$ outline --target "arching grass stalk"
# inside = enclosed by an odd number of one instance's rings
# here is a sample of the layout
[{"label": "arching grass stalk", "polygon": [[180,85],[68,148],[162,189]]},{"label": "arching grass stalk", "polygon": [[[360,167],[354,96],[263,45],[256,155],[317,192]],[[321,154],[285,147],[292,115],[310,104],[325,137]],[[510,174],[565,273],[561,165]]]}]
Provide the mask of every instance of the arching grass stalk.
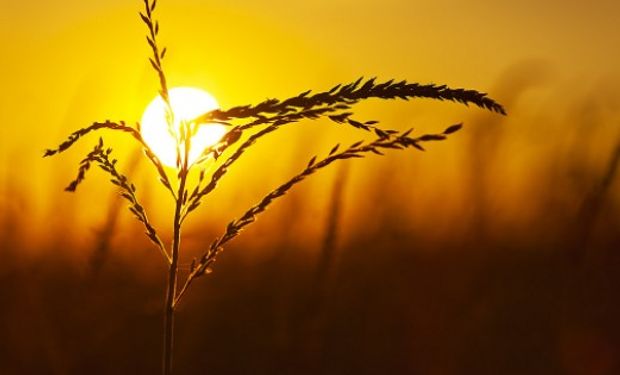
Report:
[{"label": "arching grass stalk", "polygon": [[[135,185],[116,169],[117,160],[111,157],[112,148],[106,148],[102,138],[80,163],[77,177],[67,186],[66,191],[75,191],[93,164],[110,175],[112,184],[118,187],[121,195],[129,204],[129,210],[143,226],[146,235],[155,246],[168,266],[168,272],[164,311],[164,340],[161,371],[166,375],[172,374],[174,314],[176,308],[195,280],[211,272],[214,263],[228,242],[237,236],[274,202],[303,180],[334,163],[345,160],[365,157],[371,154],[383,155],[385,151],[412,149],[423,151],[426,143],[443,140],[461,128],[461,124],[454,125],[437,134],[429,134],[413,137],[411,129],[403,132],[379,127],[377,121],[359,121],[354,119],[352,110],[355,104],[370,98],[408,100],[414,98],[425,98],[473,105],[504,115],[504,108],[485,94],[474,90],[454,89],[444,86],[389,81],[377,83],[375,78],[365,80],[361,79],[346,85],[340,84],[327,91],[313,94],[307,91],[285,100],[270,99],[256,105],[239,106],[226,110],[217,110],[206,113],[189,122],[182,122],[178,130],[174,128],[174,112],[169,100],[167,79],[162,65],[167,51],[158,46],[159,23],[154,17],[157,0],[144,0],[144,11],[139,14],[148,30],[147,38],[152,54],[149,60],[158,77],[160,85],[159,93],[166,106],[166,118],[170,133],[176,141],[176,174],[171,177],[158,157],[143,139],[139,123],[129,127],[124,121],[115,122],[111,121],[97,122],[74,132],[56,148],[46,150],[44,156],[48,157],[65,151],[89,133],[109,130],[129,134],[143,150],[147,159],[158,174],[160,183],[166,188],[174,203],[173,234],[170,248],[166,246],[149,220],[145,209],[139,202]],[[187,278],[178,286],[179,257],[181,252],[182,226],[187,216],[200,206],[204,198],[214,190],[230,168],[258,141],[282,127],[305,120],[314,120],[325,117],[335,123],[363,131],[370,138],[345,147],[334,146],[327,156],[320,159],[313,157],[299,173],[273,190],[237,219],[230,222],[222,235],[213,240],[200,257],[193,260]],[[206,149],[198,161],[190,163],[189,156],[192,139],[200,125],[207,122],[225,124],[229,129],[219,143]],[[198,182],[193,186],[187,186],[190,173],[198,173]],[[205,163],[215,163],[218,167],[207,177]]]}]

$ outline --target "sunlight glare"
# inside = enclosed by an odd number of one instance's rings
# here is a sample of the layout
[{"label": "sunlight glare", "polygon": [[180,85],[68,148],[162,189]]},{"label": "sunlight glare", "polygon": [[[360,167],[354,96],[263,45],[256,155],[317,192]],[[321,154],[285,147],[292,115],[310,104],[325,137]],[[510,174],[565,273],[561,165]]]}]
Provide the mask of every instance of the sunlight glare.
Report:
[{"label": "sunlight glare", "polygon": [[[166,107],[162,98],[158,95],[147,107],[142,117],[141,124],[141,130],[144,140],[165,165],[176,168],[176,150],[175,139],[169,134],[166,118]],[[217,101],[212,95],[200,89],[188,87],[177,87],[169,90],[170,101],[175,117],[174,129],[178,132],[181,121],[187,121],[212,110],[219,108]],[[201,124],[193,137],[189,157],[190,164],[198,160],[204,150],[208,147],[218,143],[226,132],[226,126],[219,124]]]}]

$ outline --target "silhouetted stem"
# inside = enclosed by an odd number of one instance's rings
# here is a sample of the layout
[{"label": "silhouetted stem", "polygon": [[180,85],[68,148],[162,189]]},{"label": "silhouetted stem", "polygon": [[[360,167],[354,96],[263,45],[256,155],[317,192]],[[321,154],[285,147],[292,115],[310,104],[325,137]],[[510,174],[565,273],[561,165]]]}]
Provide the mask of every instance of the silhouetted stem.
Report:
[{"label": "silhouetted stem", "polygon": [[[164,345],[163,368],[163,375],[172,375],[173,340],[174,322],[174,303],[176,296],[176,288],[178,269],[178,264],[181,236],[181,223],[183,203],[182,198],[177,198],[176,203],[174,219],[172,251],[168,279],[168,284],[166,296],[164,320]],[[180,182],[177,197],[182,197],[185,190],[186,180],[187,174],[184,168],[180,175]]]},{"label": "silhouetted stem", "polygon": [[189,152],[191,145],[191,134],[188,124],[183,124],[183,128],[180,135],[179,141],[184,143],[183,155],[178,142],[177,144],[177,161],[179,184],[175,208],[171,262],[169,273],[164,319],[164,342],[163,375],[172,375],[174,316],[175,305],[176,299],[176,288],[178,269],[178,264],[180,249],[182,218],[183,209],[187,199],[186,183],[190,168],[189,163]]}]

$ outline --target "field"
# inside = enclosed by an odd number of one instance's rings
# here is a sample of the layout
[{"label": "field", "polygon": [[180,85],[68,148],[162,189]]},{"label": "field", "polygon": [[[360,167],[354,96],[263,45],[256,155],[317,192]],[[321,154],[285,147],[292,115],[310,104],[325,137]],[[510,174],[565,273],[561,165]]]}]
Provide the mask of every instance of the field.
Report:
[{"label": "field", "polygon": [[[381,121],[386,127],[423,133],[438,132],[461,120],[465,128],[421,152],[410,150],[345,162],[304,182],[280,200],[227,247],[209,274],[195,282],[176,313],[175,374],[524,374],[611,375],[620,373],[620,184],[620,82],[617,21],[620,8],[615,2],[599,1],[590,6],[552,2],[545,5],[447,2],[447,15],[441,5],[392,0],[380,5],[367,1],[357,5],[320,1],[304,5],[279,1],[238,3],[161,2],[161,19],[168,51],[167,69],[171,83],[203,87],[216,96],[223,107],[295,95],[310,87],[325,91],[337,83],[373,76],[480,89],[506,107],[507,117],[453,104],[420,100],[394,102],[368,101],[355,108],[356,118]],[[106,177],[95,170],[74,195],[62,191],[77,172],[79,160],[98,140],[94,135],[55,159],[42,159],[44,149],[58,145],[71,130],[108,118],[137,121],[157,90],[135,7],[117,0],[101,5],[54,1],[34,6],[0,1],[7,22],[0,22],[0,40],[3,46],[0,130],[0,374],[111,374],[156,373],[160,370],[162,313],[167,268]],[[326,155],[334,143],[350,144],[368,135],[326,120],[299,122],[269,137],[245,155],[185,227],[180,273],[187,274],[191,263],[232,220],[274,188],[302,169],[314,154]],[[121,135],[104,134],[119,156],[119,168],[136,182],[140,198],[166,242],[171,239],[170,214],[175,207],[136,147]],[[107,29],[108,22],[128,27]]]}]

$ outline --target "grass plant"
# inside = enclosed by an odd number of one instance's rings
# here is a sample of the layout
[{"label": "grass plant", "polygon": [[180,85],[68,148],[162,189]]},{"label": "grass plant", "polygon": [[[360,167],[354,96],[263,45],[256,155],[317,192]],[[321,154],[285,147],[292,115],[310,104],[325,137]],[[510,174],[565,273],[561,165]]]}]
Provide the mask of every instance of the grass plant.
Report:
[{"label": "grass plant", "polygon": [[[88,134],[105,130],[125,133],[133,138],[159,176],[159,182],[165,187],[174,203],[171,245],[167,246],[150,220],[144,207],[139,201],[136,186],[123,174],[118,171],[117,162],[112,155],[114,149],[106,146],[102,137],[80,163],[76,178],[65,188],[72,193],[82,183],[93,166],[99,167],[111,177],[110,182],[119,188],[121,197],[127,201],[130,211],[143,226],[146,235],[168,265],[167,286],[164,311],[164,341],[162,359],[162,374],[171,374],[173,367],[174,312],[194,281],[212,271],[214,264],[226,245],[237,236],[273,203],[306,178],[337,162],[408,149],[423,151],[428,143],[445,140],[450,135],[461,129],[461,124],[449,126],[442,133],[413,136],[412,130],[400,131],[380,127],[377,121],[361,121],[354,119],[353,106],[371,97],[385,100],[425,98],[471,105],[504,115],[504,108],[485,94],[474,90],[453,89],[443,85],[410,83],[406,81],[392,81],[378,82],[375,78],[358,80],[348,84],[339,84],[326,91],[315,93],[308,91],[284,100],[270,99],[255,105],[243,105],[224,110],[215,110],[204,114],[191,121],[182,122],[179,130],[173,129],[174,115],[168,92],[168,84],[163,64],[167,49],[158,45],[159,23],[154,16],[158,0],[144,0],[144,10],[139,14],[147,29],[147,41],[152,53],[149,60],[159,79],[159,94],[166,104],[169,130],[176,140],[176,168],[168,170],[142,137],[140,123],[131,126],[123,121],[111,121],[95,122],[74,132],[56,148],[46,150],[43,156],[48,157],[65,151]],[[186,218],[201,205],[205,197],[215,190],[219,182],[233,165],[257,142],[284,126],[320,118],[328,119],[337,124],[349,126],[366,134],[368,138],[346,146],[336,145],[323,157],[314,156],[298,173],[263,197],[258,203],[230,222],[219,237],[215,238],[191,264],[187,277],[179,283],[179,259],[181,251],[182,227]],[[206,123],[219,123],[227,126],[228,130],[219,143],[204,150],[199,161],[189,162],[189,151],[192,146],[192,138],[200,125]],[[193,173],[198,175],[197,183],[191,187],[188,177]],[[207,175],[205,166],[215,164],[214,172]]]}]

